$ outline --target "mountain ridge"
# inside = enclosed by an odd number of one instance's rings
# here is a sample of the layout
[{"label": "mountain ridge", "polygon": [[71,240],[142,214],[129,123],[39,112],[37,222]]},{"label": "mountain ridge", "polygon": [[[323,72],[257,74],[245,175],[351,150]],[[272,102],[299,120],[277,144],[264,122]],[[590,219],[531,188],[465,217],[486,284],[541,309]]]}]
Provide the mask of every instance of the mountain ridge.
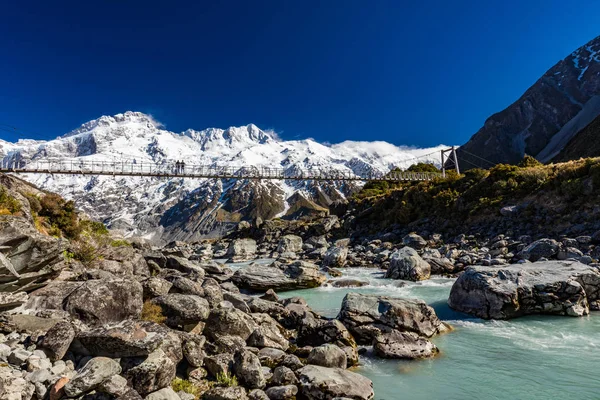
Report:
[{"label": "mountain ridge", "polygon": [[554,145],[552,138],[570,121],[575,118],[592,98],[600,93],[600,35],[579,48],[557,63],[547,71],[513,103],[503,110],[490,116],[479,131],[472,136],[468,142],[459,148],[459,158],[463,159],[462,166],[465,170],[481,163],[471,157],[470,153],[495,163],[517,163],[527,154],[536,157],[541,154],[544,158],[548,154],[559,152],[561,148],[547,149],[549,145]]},{"label": "mountain ridge", "polygon": [[[253,124],[225,129],[210,128],[199,131],[191,129],[178,133],[169,131],[150,116],[139,112],[126,112],[89,121],[69,133],[47,141],[20,140],[16,143],[0,142],[0,158],[5,161],[21,158],[35,160],[53,158],[80,160],[123,160],[129,162],[147,162],[165,166],[178,159],[190,164],[214,165],[247,168],[251,166],[281,168],[290,173],[297,169],[317,168],[361,175],[371,171],[384,173],[396,167],[408,167],[414,158],[432,153],[420,160],[439,163],[439,151],[443,145],[427,149],[413,149],[396,146],[386,142],[343,142],[326,146],[311,139],[285,141]],[[297,204],[308,205],[315,204],[313,211],[321,214],[332,202],[343,201],[360,188],[360,184],[344,182],[311,182],[199,179],[184,179],[176,177],[162,180],[136,177],[123,178],[102,176],[31,175],[23,177],[38,186],[75,200],[87,214],[128,235],[144,236],[155,241],[194,240],[209,236],[216,236],[235,228],[241,220],[253,222],[279,217],[293,217],[285,213],[297,211]]]}]

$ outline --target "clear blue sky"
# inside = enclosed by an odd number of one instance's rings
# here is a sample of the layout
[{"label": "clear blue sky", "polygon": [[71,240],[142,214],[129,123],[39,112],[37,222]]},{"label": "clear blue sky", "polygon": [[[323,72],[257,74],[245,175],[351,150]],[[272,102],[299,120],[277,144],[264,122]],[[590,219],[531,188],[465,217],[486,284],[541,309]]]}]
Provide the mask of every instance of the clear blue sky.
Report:
[{"label": "clear blue sky", "polygon": [[13,141],[20,137],[53,138],[101,115],[134,110],[151,113],[171,131],[249,124],[276,130],[285,139],[312,137],[320,141],[337,142],[344,140],[385,140],[397,144],[422,146],[463,143],[480,128],[487,117],[515,101],[545,70],[600,33],[600,1],[584,0],[573,2],[552,0],[420,1],[380,0],[308,1],[259,0],[201,1],[22,1],[4,1],[1,6],[0,43],[2,51],[0,66],[0,124],[13,125],[31,134],[12,134],[0,130],[0,138]]}]

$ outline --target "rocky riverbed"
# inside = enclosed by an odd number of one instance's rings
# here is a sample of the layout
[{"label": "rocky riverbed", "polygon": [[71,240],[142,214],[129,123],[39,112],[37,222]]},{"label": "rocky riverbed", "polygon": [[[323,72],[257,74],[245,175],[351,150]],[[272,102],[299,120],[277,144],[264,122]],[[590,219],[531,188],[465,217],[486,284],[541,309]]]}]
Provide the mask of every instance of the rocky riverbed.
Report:
[{"label": "rocky riverbed", "polygon": [[[455,310],[486,319],[506,319],[535,314],[584,317],[599,308],[600,278],[598,263],[600,235],[534,240],[528,237],[499,236],[487,239],[462,235],[445,241],[438,234],[425,238],[412,233],[395,242],[341,238],[333,233],[341,221],[332,216],[311,225],[296,225],[293,229],[264,229],[260,235],[242,230],[232,238],[187,244],[175,242],[159,248],[140,241],[114,246],[92,262],[82,263],[68,256],[68,243],[39,233],[25,217],[0,216],[0,260],[2,271],[0,358],[0,399],[38,399],[51,398],[186,400],[201,398],[210,400],[245,399],[376,399],[372,380],[357,372],[356,367],[372,359],[417,363],[416,359],[426,359],[435,364],[449,339],[440,339],[457,327],[440,317],[428,301],[386,293],[371,293],[359,290],[373,283],[346,271],[370,269],[395,288],[414,287],[439,277],[457,278],[445,300]],[[331,316],[315,312],[301,294],[322,287],[342,288],[344,295]],[[292,289],[297,296],[285,295]]]}]

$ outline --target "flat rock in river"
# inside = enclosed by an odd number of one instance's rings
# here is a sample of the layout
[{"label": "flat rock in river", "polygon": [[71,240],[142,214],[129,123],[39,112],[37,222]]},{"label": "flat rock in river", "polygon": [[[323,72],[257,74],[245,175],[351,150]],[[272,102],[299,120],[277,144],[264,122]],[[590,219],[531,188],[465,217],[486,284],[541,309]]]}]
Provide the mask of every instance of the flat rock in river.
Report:
[{"label": "flat rock in river", "polygon": [[594,268],[575,261],[546,261],[526,264],[517,264],[499,267],[489,267],[477,266],[468,268],[453,285],[448,302],[451,308],[486,319],[508,319],[530,314],[549,314],[579,316],[588,315],[590,308],[598,309],[600,294],[600,272]]}]

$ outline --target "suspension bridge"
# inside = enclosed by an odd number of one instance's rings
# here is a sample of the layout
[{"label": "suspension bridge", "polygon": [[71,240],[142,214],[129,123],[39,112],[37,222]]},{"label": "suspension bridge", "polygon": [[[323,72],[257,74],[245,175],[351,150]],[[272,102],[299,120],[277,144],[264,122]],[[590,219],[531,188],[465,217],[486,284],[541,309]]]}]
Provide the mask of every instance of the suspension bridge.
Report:
[{"label": "suspension bridge", "polygon": [[0,163],[0,173],[27,174],[99,175],[112,176],[127,176],[169,178],[177,177],[184,178],[282,180],[345,181],[388,181],[392,182],[407,181],[426,181],[445,177],[445,169],[449,161],[455,165],[458,172],[458,166],[455,149],[441,150],[442,164],[442,172],[419,172],[395,170],[385,173],[373,170],[359,174],[346,170],[313,168],[307,169],[292,167],[286,169],[262,166],[203,165],[172,161],[159,163],[137,162],[133,160],[122,161],[67,159],[39,159],[35,160],[21,159],[3,159]]}]

